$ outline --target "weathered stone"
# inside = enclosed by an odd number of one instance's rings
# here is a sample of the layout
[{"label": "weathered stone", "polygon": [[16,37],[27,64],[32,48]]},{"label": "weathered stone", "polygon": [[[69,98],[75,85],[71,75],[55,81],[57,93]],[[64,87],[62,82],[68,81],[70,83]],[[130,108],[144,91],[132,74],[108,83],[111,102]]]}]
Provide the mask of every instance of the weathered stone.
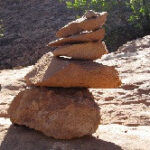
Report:
[{"label": "weathered stone", "polygon": [[91,30],[95,30],[101,27],[105,24],[107,17],[108,13],[107,15],[107,12],[102,12],[104,13],[100,13],[94,18],[87,19],[87,18],[83,16],[83,17],[76,20],[66,25],[57,32],[56,35],[58,37],[65,37],[79,33],[82,31],[86,30],[91,31]]},{"label": "weathered stone", "polygon": [[103,29],[99,29],[95,31],[86,32],[80,33],[82,34],[75,35],[65,38],[61,38],[55,41],[50,42],[48,45],[48,46],[52,46],[54,47],[58,46],[62,46],[66,44],[72,44],[85,42],[100,41],[104,38],[105,32],[105,30]]},{"label": "weathered stone", "polygon": [[36,64],[33,70],[26,75],[25,77],[27,84],[32,85],[40,86],[57,87],[82,87],[103,88],[114,88],[118,87],[121,83],[118,76],[118,72],[113,68],[115,67],[106,66],[95,62],[89,61],[74,60],[70,60],[62,58],[53,57],[51,52],[50,52],[46,54],[36,63]]},{"label": "weathered stone", "polygon": [[16,96],[14,100],[10,106],[9,110],[8,110],[10,118],[13,123],[26,126],[42,132],[47,136],[51,136],[57,139],[71,139],[76,137],[80,137],[86,135],[90,135],[95,132],[100,122],[100,115],[99,108],[95,102],[94,102],[92,94],[86,89],[77,88],[73,89],[55,88],[36,88],[32,87],[34,88],[27,89],[21,92]]},{"label": "weathered stone", "polygon": [[103,43],[101,42],[88,42],[90,43],[74,44],[60,47],[53,51],[54,56],[65,56],[72,57],[74,59],[91,60],[97,59],[103,57],[101,56],[108,53],[106,46],[104,42]]}]

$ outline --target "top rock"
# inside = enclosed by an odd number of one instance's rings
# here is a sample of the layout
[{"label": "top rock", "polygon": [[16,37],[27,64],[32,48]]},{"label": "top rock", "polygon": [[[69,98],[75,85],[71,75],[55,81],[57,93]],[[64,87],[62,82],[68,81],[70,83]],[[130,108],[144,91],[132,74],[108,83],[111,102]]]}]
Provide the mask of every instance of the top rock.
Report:
[{"label": "top rock", "polygon": [[106,21],[108,13],[107,12],[97,13],[93,11],[89,11],[87,12],[80,18],[72,22],[71,22],[60,29],[58,31],[56,34],[56,36],[60,38],[62,37],[66,37],[77,34],[81,32],[86,30],[89,31],[98,29],[104,25]]},{"label": "top rock", "polygon": [[86,14],[85,12],[84,17],[86,17],[88,19],[92,18],[96,18],[98,14],[99,15],[100,14],[92,10],[88,10],[87,12],[86,10]]}]

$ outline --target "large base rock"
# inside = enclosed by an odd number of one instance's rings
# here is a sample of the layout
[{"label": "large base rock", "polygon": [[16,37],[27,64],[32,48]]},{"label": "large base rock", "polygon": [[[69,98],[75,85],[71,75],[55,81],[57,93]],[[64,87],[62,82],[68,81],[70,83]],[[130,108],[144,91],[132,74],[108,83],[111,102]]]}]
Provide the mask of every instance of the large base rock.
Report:
[{"label": "large base rock", "polygon": [[51,52],[45,54],[37,63],[32,71],[27,74],[25,78],[27,83],[27,84],[32,85],[40,86],[55,87],[82,87],[103,88],[115,88],[119,86],[120,86],[121,82],[119,79],[118,73],[114,68],[109,66],[103,65],[102,64],[90,61],[74,60],[70,60],[62,58],[53,57]]},{"label": "large base rock", "polygon": [[11,121],[16,124],[23,125],[38,130],[42,132],[47,136],[51,136],[58,139],[69,139],[86,135],[89,135],[95,132],[100,122],[100,116],[99,109],[95,102],[94,102],[92,94],[86,89],[69,89],[57,88],[59,89],[53,88],[48,89],[46,88],[30,88],[23,91],[18,94],[10,106],[9,110],[8,110]]}]

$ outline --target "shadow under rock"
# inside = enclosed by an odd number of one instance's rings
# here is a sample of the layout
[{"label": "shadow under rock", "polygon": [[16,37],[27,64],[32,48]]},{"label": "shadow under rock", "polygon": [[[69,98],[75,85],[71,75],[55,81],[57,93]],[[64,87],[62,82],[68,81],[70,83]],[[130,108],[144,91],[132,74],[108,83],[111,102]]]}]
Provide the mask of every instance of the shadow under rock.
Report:
[{"label": "shadow under rock", "polygon": [[45,136],[39,132],[31,129],[25,128],[27,127],[21,126],[11,125],[5,137],[4,138],[0,147],[0,150],[122,150],[120,146],[118,146],[113,143],[104,141],[91,136],[86,136],[78,139],[68,140],[58,140],[48,137]]}]

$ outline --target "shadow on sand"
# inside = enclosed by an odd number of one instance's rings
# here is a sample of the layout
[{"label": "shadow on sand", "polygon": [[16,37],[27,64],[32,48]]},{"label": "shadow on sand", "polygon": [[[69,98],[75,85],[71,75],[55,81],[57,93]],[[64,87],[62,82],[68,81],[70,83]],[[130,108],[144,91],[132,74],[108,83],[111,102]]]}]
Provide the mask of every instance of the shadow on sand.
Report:
[{"label": "shadow on sand", "polygon": [[86,136],[78,139],[68,140],[58,140],[51,138],[47,137],[40,133],[31,129],[25,128],[27,127],[21,126],[11,125],[8,130],[8,131],[3,140],[0,147],[0,150],[121,150],[121,147],[116,145],[113,143],[104,141],[91,136]]}]

